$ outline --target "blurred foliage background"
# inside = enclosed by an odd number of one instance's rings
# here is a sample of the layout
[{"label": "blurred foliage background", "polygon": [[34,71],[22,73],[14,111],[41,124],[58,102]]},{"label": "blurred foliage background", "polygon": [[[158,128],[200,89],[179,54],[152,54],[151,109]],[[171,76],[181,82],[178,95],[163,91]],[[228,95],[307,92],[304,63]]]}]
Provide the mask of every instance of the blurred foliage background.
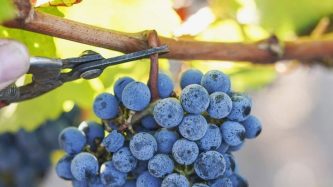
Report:
[{"label": "blurred foliage background", "polygon": [[[250,42],[264,39],[275,33],[281,40],[288,40],[303,36],[313,37],[313,31],[323,19],[328,20],[333,12],[333,1],[329,0],[314,1],[310,0],[214,0],[103,0],[96,1],[92,0],[85,0],[74,5],[75,0],[54,0],[53,3],[63,4],[68,6],[49,6],[48,1],[34,1],[38,11],[46,12],[61,17],[109,29],[128,32],[137,32],[149,29],[156,29],[160,36],[193,38],[199,40],[222,42]],[[144,82],[148,80],[149,63],[146,59],[109,68],[98,78],[89,81],[81,80],[66,84],[56,90],[35,99],[8,106],[0,111],[0,132],[7,131],[15,131],[20,128],[24,128],[28,130],[33,130],[48,119],[56,119],[64,111],[70,110],[76,103],[85,110],[85,117],[91,119],[96,118],[91,112],[91,105],[94,97],[101,92],[106,91],[113,93],[112,87],[117,78],[127,75]],[[248,62],[210,61],[209,63],[200,61],[178,61],[162,59],[160,63],[162,70],[173,75],[173,79],[177,82],[181,72],[190,67],[198,68],[205,72],[212,69],[220,69],[231,76],[233,89],[237,91],[247,91],[261,88],[275,80],[277,74],[285,69],[280,64],[274,65],[255,65]],[[28,48],[31,55],[63,58],[74,57],[86,50],[93,50],[107,57],[121,55],[117,52],[25,31],[0,27],[0,38],[6,38],[15,39],[24,43]],[[0,21],[8,18],[14,13],[9,0],[0,0]],[[26,78],[19,79],[17,84],[23,84]]]}]

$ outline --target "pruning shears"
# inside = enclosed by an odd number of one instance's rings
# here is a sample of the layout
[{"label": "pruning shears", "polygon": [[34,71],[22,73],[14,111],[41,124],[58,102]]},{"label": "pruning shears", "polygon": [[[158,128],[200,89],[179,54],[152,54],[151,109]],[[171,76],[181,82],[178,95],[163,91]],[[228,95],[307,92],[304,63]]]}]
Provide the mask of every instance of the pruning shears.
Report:
[{"label": "pruning shears", "polygon": [[58,59],[42,57],[30,57],[30,68],[27,74],[32,74],[32,82],[26,85],[19,87],[12,85],[1,91],[0,92],[0,108],[1,108],[12,103],[23,101],[37,97],[54,89],[64,84],[64,83],[73,81],[81,78],[86,79],[92,79],[100,76],[105,68],[116,65],[148,57],[154,54],[163,54],[168,52],[168,48],[165,44],[161,46],[157,47],[135,52],[119,56],[105,59],[99,54],[93,51],[86,51],[79,57],[64,59]]}]

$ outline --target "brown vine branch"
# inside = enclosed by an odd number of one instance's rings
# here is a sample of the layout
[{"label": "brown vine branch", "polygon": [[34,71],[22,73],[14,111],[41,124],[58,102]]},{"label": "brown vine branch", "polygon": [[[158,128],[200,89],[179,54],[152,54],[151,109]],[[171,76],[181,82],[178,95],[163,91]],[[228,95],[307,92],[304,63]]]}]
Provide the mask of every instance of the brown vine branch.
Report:
[{"label": "brown vine branch", "polygon": [[[242,61],[249,61],[264,64],[273,63],[279,60],[299,60],[304,62],[309,61],[324,61],[321,63],[327,63],[332,62],[333,56],[333,38],[309,39],[302,39],[288,42],[284,42],[283,46],[277,46],[279,43],[271,43],[271,38],[266,40],[253,43],[223,43],[215,42],[193,41],[179,40],[171,38],[160,37],[161,44],[167,44],[170,52],[162,56],[165,58],[187,60],[219,60]],[[29,4],[29,0],[12,0],[18,8],[19,13],[16,19],[7,22],[3,25],[13,28],[17,28],[61,38],[96,46],[127,53],[145,49],[149,47],[146,41],[146,31],[138,33],[125,33],[89,25],[61,18],[47,14],[35,11]]]},{"label": "brown vine branch", "polygon": [[[152,101],[158,100],[159,99],[158,86],[158,76],[159,66],[158,62],[159,54],[154,54],[150,56],[150,71],[149,80],[148,84],[150,88],[152,96]],[[149,31],[147,37],[148,46],[151,47],[151,48],[160,46],[160,43],[157,32],[154,29],[153,31]]]}]

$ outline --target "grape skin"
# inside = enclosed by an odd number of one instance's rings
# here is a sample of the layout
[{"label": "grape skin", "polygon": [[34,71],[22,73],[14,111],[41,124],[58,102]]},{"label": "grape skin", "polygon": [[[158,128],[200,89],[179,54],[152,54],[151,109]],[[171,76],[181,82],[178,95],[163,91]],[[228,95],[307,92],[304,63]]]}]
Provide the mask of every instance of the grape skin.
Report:
[{"label": "grape skin", "polygon": [[222,92],[215,92],[210,95],[210,104],[207,110],[207,111],[210,116],[211,117],[217,119],[221,119],[227,116],[228,116],[231,111],[232,107],[232,101],[230,97],[226,94]]},{"label": "grape skin", "polygon": [[117,132],[117,130],[112,130],[111,133],[110,133],[103,139],[102,144],[106,149],[107,151],[113,153],[119,150],[124,145],[125,141],[125,136],[124,138],[123,134]]},{"label": "grape skin", "polygon": [[161,187],[161,181],[162,183],[161,179],[157,178],[153,176],[147,171],[144,172],[137,178],[136,187]]},{"label": "grape skin", "polygon": [[120,78],[115,82],[114,87],[114,91],[115,95],[120,102],[122,102],[122,93],[124,89],[129,83],[134,82],[134,79],[130,77],[125,77],[127,76]]},{"label": "grape skin", "polygon": [[240,123],[231,121],[226,121],[221,125],[220,129],[222,133],[223,140],[229,145],[232,146],[236,146],[240,144],[244,141],[245,137],[245,129]]},{"label": "grape skin", "polygon": [[164,73],[160,73],[162,72],[158,73],[158,86],[157,84],[159,96],[161,99],[169,97],[173,91],[174,87],[172,79],[167,75]]},{"label": "grape skin", "polygon": [[153,135],[155,136],[158,146],[158,152],[161,153],[167,154],[171,153],[172,149],[172,147],[179,137],[178,133],[174,131],[166,129],[167,128],[162,128]]},{"label": "grape skin", "polygon": [[119,106],[118,101],[114,95],[107,93],[102,93],[95,98],[93,105],[93,109],[96,115],[97,116],[102,119],[111,119],[117,116],[119,112]]},{"label": "grape skin", "polygon": [[174,163],[172,159],[167,155],[163,154],[158,154],[153,157],[153,158],[149,160],[148,165],[148,169],[149,173],[155,177],[161,178],[168,174],[172,173],[172,172],[174,168]]},{"label": "grape skin", "polygon": [[226,167],[226,162],[223,155],[216,151],[208,151],[200,154],[198,158],[195,162],[194,165],[194,169],[197,175],[201,178],[205,180],[209,180],[216,179],[220,177],[224,174]]},{"label": "grape skin", "polygon": [[103,140],[104,136],[104,129],[102,125],[96,123],[91,121],[87,122],[83,121],[79,126],[78,129],[84,133],[86,137],[87,143],[89,145],[94,149],[97,147],[97,142],[101,142]]},{"label": "grape skin", "polygon": [[183,73],[180,79],[180,85],[183,90],[186,86],[187,86],[191,84],[201,84],[201,81],[203,74],[201,71],[191,68],[193,69],[189,69],[184,72]]},{"label": "grape skin", "polygon": [[246,119],[246,120],[242,122],[243,127],[244,125],[245,131],[245,137],[249,139],[251,139],[255,138],[261,133],[262,129],[260,121],[255,116],[251,115]]},{"label": "grape skin", "polygon": [[116,169],[122,172],[126,173],[131,171],[136,167],[137,161],[135,157],[133,156],[128,147],[123,147],[113,154],[112,161],[113,164]]},{"label": "grape skin", "polygon": [[201,139],[205,134],[208,128],[208,125],[206,119],[201,115],[196,115],[190,114],[186,116],[185,116],[179,126],[179,131],[181,135],[185,138],[189,140],[194,141]]},{"label": "grape skin", "polygon": [[217,179],[210,183],[210,187],[233,187],[233,184],[230,178],[224,177],[226,178],[221,178]]},{"label": "grape skin", "polygon": [[251,100],[243,96],[233,96],[232,98],[231,96],[232,103],[232,107],[231,111],[227,117],[230,120],[240,122],[246,120],[249,116],[251,112],[251,109],[252,105]]},{"label": "grape skin", "polygon": [[122,93],[122,101],[125,107],[131,110],[137,111],[141,111],[148,106],[149,103],[151,99],[151,94],[149,89],[148,86],[143,83],[139,82],[132,82],[128,84],[127,84],[124,89]]},{"label": "grape skin", "polygon": [[196,183],[191,186],[193,187],[210,187],[208,185],[201,183]]},{"label": "grape skin", "polygon": [[205,134],[201,139],[197,141],[197,144],[200,150],[200,151],[204,151],[215,150],[219,148],[221,146],[222,138],[221,132],[219,128],[214,124],[210,124],[209,123],[208,128]]},{"label": "grape skin", "polygon": [[59,139],[58,139],[60,147],[68,153],[68,154],[73,155],[77,154],[77,153],[81,152],[86,144],[86,138],[83,132],[74,127],[67,127],[69,128],[65,128],[59,135]]},{"label": "grape skin", "polygon": [[153,130],[158,128],[158,125],[153,116],[154,115],[148,115],[144,117],[141,120],[141,125],[145,128],[149,130]]},{"label": "grape skin", "polygon": [[155,119],[158,124],[162,127],[166,128],[170,128],[178,126],[182,120],[184,115],[183,109],[180,104],[178,100],[174,98],[167,98],[157,101],[157,102],[153,110],[154,119]]},{"label": "grape skin", "polygon": [[210,102],[209,95],[206,89],[200,85],[194,84],[186,86],[183,90],[180,96],[180,101],[185,111],[189,113],[196,114],[200,114],[205,111],[208,107]]},{"label": "grape skin", "polygon": [[229,93],[231,87],[231,83],[229,77],[222,72],[217,70],[212,70],[210,71],[209,71],[205,74],[203,76],[201,80],[201,85],[207,89],[208,93],[219,92]]},{"label": "grape skin", "polygon": [[174,174],[170,174],[164,178],[162,182],[161,187],[190,187],[190,183],[189,182],[185,176],[179,174],[173,173]]},{"label": "grape skin", "polygon": [[157,150],[157,143],[155,138],[151,135],[148,133],[142,132],[134,135],[132,139],[130,141],[130,149],[134,157],[138,159],[139,160],[148,160],[153,157]]},{"label": "grape skin", "polygon": [[90,177],[98,174],[99,167],[97,159],[94,155],[93,155],[89,153],[84,152],[77,154],[73,159],[71,163],[71,172],[75,179],[80,181],[85,180],[86,180]]},{"label": "grape skin", "polygon": [[172,149],[172,153],[173,157],[177,163],[184,165],[189,165],[193,163],[194,163],[197,158],[199,153],[199,149],[196,143],[188,140],[186,139],[178,139],[174,144]]},{"label": "grape skin", "polygon": [[56,172],[59,177],[66,180],[73,180],[74,178],[71,172],[71,162],[73,158],[73,157],[69,155],[65,155],[57,162],[56,167]]}]

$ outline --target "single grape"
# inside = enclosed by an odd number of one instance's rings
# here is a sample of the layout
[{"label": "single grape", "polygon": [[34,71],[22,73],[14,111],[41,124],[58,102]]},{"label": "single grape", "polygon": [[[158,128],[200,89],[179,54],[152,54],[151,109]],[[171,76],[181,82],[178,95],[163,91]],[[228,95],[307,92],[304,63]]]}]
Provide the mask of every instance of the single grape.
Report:
[{"label": "single grape", "polygon": [[129,172],[135,168],[137,163],[137,161],[135,157],[134,158],[128,147],[124,147],[120,149],[115,153],[114,153],[112,158],[112,162],[115,168],[120,171],[125,173]]},{"label": "single grape", "polygon": [[230,178],[224,177],[226,178],[219,178],[210,182],[210,187],[233,187],[233,186],[232,182]]},{"label": "single grape", "polygon": [[87,143],[94,151],[99,144],[100,144],[104,137],[104,130],[103,126],[94,122],[91,121],[87,122],[85,121],[81,123],[78,128],[80,131],[84,132],[85,135],[87,140]]},{"label": "single grape", "polygon": [[201,115],[196,115],[190,114],[185,116],[179,126],[179,131],[181,135],[185,138],[189,140],[194,141],[201,139],[205,134],[208,128],[208,125],[206,119]]},{"label": "single grape", "polygon": [[247,187],[249,186],[247,181],[245,180],[247,179],[245,179],[239,175],[235,173],[234,174],[230,176],[230,180],[232,181],[233,186],[238,187]]},{"label": "single grape", "polygon": [[151,99],[151,94],[149,89],[148,86],[143,83],[139,82],[132,82],[128,84],[127,84],[124,89],[122,93],[122,101],[125,107],[131,110],[137,111],[141,111],[147,107]]},{"label": "single grape", "polygon": [[219,148],[221,144],[222,140],[222,136],[219,127],[213,124],[209,124],[208,127],[208,128],[205,134],[201,139],[197,141],[197,144],[199,148],[199,150],[204,151],[215,150]]},{"label": "single grape", "polygon": [[243,125],[245,129],[245,137],[249,139],[255,138],[261,133],[262,129],[261,123],[255,116],[251,115],[246,119],[246,120],[242,122]]},{"label": "single grape", "polygon": [[73,159],[71,163],[71,172],[75,179],[80,181],[89,179],[91,177],[98,174],[99,167],[97,159],[94,155],[93,155],[89,153],[83,152],[78,154],[73,158]]},{"label": "single grape", "polygon": [[183,108],[182,107],[177,99],[173,98],[166,98],[158,101],[154,107],[153,112],[154,118],[156,121],[161,127],[170,128],[178,126],[181,121],[182,121],[184,114]]},{"label": "single grape", "polygon": [[134,81],[135,80],[130,77],[125,76],[125,77],[120,78],[115,82],[114,87],[114,92],[117,99],[122,102],[122,93],[124,89],[129,83],[134,82]]},{"label": "single grape", "polygon": [[210,71],[209,71],[205,74],[203,76],[201,80],[201,85],[207,89],[208,93],[219,92],[229,93],[231,87],[231,83],[229,77],[222,72],[217,70],[212,70]]},{"label": "single grape", "polygon": [[174,174],[170,174],[164,178],[162,182],[161,187],[190,187],[190,183],[189,182],[185,176],[179,174],[173,173]]},{"label": "single grape", "polygon": [[244,141],[245,137],[245,129],[240,123],[231,121],[226,121],[221,125],[220,130],[221,130],[223,139],[228,145],[232,146],[236,146],[240,144]]},{"label": "single grape", "polygon": [[62,157],[58,162],[55,169],[56,169],[56,172],[59,177],[66,180],[73,180],[74,178],[71,172],[71,162],[73,158],[73,157],[69,155],[66,155]]},{"label": "single grape", "polygon": [[230,113],[227,117],[229,120],[240,122],[246,120],[249,116],[251,112],[252,103],[251,102],[247,97],[241,96],[233,96],[232,98],[231,96],[232,104],[232,108]]},{"label": "single grape", "polygon": [[191,84],[201,84],[201,81],[203,74],[200,70],[192,68],[185,71],[182,75],[180,79],[180,85],[183,90],[186,86],[187,86]]},{"label": "single grape", "polygon": [[183,90],[180,96],[180,101],[185,111],[189,113],[196,114],[200,114],[205,111],[208,107],[210,102],[209,95],[205,88],[200,85],[194,84],[186,86]]},{"label": "single grape", "polygon": [[72,182],[72,186],[75,187],[88,187],[88,182],[84,180],[84,181],[73,180]]},{"label": "single grape", "polygon": [[148,165],[148,169],[149,173],[155,177],[157,177],[161,178],[168,174],[172,173],[172,172],[174,168],[174,163],[172,159],[167,155],[163,154],[158,154],[153,157],[153,158],[149,160]]},{"label": "single grape", "polygon": [[197,158],[199,153],[199,149],[196,143],[185,139],[178,139],[174,144],[172,150],[173,157],[177,163],[184,165],[189,165],[193,163]]},{"label": "single grape", "polygon": [[154,115],[148,115],[144,117],[141,120],[141,125],[145,128],[149,130],[153,130],[158,128],[158,125],[153,116]]},{"label": "single grape", "polygon": [[112,130],[111,133],[110,133],[103,139],[102,144],[106,149],[107,151],[113,153],[117,151],[122,147],[123,147],[125,142],[125,138],[122,134],[117,132],[117,130]]},{"label": "single grape", "polygon": [[114,95],[107,93],[102,93],[95,98],[93,105],[93,109],[96,115],[97,116],[102,119],[110,119],[114,118],[118,115],[119,111],[119,106],[118,101]]},{"label": "single grape", "polygon": [[155,139],[151,134],[143,132],[142,132],[135,134],[130,141],[130,151],[132,152],[133,156],[139,160],[148,160],[153,157],[157,150],[157,143]]},{"label": "single grape", "polygon": [[161,179],[157,178],[153,176],[147,171],[144,172],[137,178],[136,187],[161,187],[161,181],[162,183]]},{"label": "single grape", "polygon": [[107,186],[118,187],[122,187],[125,183],[127,178],[127,174],[122,172],[121,172],[114,167],[112,162],[111,161],[107,161],[101,165],[100,172],[100,177],[103,184]]},{"label": "single grape", "polygon": [[156,135],[154,135],[158,145],[158,152],[161,153],[167,154],[171,153],[173,144],[176,142],[179,137],[178,133],[174,131],[169,130],[165,128],[163,128],[161,129],[154,134]]},{"label": "single grape", "polygon": [[158,89],[159,97],[163,99],[169,97],[173,91],[174,87],[172,79],[167,75],[164,73],[160,73],[162,72],[158,73]]},{"label": "single grape", "polygon": [[74,127],[67,127],[69,128],[65,128],[59,135],[59,137],[58,139],[60,147],[66,152],[71,155],[77,154],[77,153],[81,152],[86,144],[86,138],[83,132]]},{"label": "single grape", "polygon": [[210,187],[206,184],[200,183],[196,183],[191,186],[193,187]]},{"label": "single grape", "polygon": [[208,152],[201,153],[198,158],[195,162],[194,165],[194,169],[197,175],[201,178],[205,180],[211,180],[216,179],[220,177],[224,174],[226,167],[226,162],[223,155],[220,153],[216,151],[206,151]]},{"label": "single grape", "polygon": [[210,95],[210,104],[207,110],[208,113],[210,117],[217,119],[221,119],[227,116],[228,116],[231,111],[232,107],[232,101],[230,97],[226,94],[222,92],[215,92]]}]

